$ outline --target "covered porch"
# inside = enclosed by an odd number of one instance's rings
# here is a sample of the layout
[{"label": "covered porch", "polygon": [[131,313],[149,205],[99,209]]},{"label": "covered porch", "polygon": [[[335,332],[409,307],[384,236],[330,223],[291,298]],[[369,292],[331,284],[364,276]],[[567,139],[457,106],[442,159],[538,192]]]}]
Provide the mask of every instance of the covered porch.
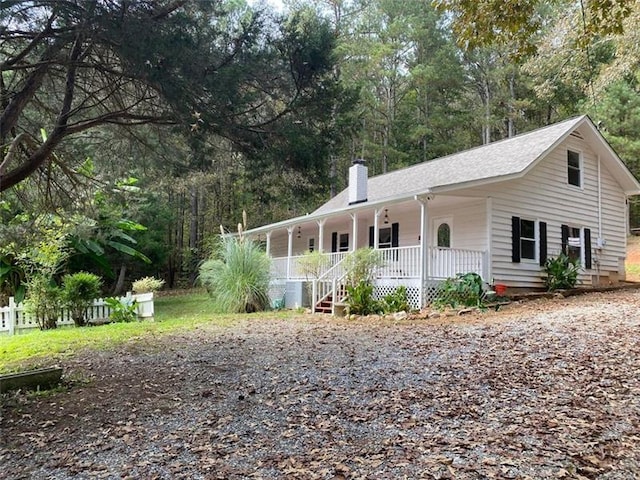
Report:
[{"label": "covered porch", "polygon": [[[406,286],[410,302],[416,309],[430,302],[438,284],[459,273],[477,272],[486,282],[491,278],[489,255],[489,202],[485,199],[426,195],[395,203],[387,202],[383,205],[354,205],[344,211],[324,216],[315,214],[274,225],[259,233],[268,253],[272,258],[272,298],[285,298],[288,307],[315,305],[324,297],[339,298],[340,283],[345,275],[343,263],[347,255],[359,248],[372,248],[379,251],[383,259],[383,266],[377,270],[375,280],[376,294],[380,297],[392,292],[400,285]],[[304,251],[321,251],[327,261],[311,279],[300,266]]]},{"label": "covered porch", "polygon": [[[374,284],[376,296],[381,297],[393,292],[398,286],[406,286],[409,303],[416,309],[432,301],[438,285],[447,278],[455,277],[459,273],[478,273],[483,279],[487,279],[488,257],[485,251],[431,247],[427,249],[427,265],[426,275],[421,271],[422,259],[421,246],[378,248],[383,260],[383,265],[376,270]],[[343,279],[347,275],[342,263],[350,251],[338,253],[325,253],[326,261],[320,270],[318,278],[312,278],[305,274],[300,266],[303,255],[274,258],[272,265],[272,287],[274,296],[280,298],[284,296],[288,297],[286,303],[287,307],[308,306],[315,307],[327,298],[339,300]]]}]

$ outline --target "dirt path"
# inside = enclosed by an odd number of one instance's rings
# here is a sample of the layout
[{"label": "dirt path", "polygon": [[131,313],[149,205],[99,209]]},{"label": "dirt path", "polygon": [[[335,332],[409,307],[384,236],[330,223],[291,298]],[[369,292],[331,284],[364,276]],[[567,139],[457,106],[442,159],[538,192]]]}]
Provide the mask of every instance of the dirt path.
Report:
[{"label": "dirt path", "polygon": [[41,398],[5,398],[0,426],[0,478],[208,478],[396,479],[441,478],[472,479],[513,478],[640,479],[640,291],[625,291],[530,303],[497,313],[443,322],[430,321],[361,323],[319,319],[250,321],[227,330],[199,330],[110,353],[91,353],[69,360],[65,366],[74,382],[68,391]]}]

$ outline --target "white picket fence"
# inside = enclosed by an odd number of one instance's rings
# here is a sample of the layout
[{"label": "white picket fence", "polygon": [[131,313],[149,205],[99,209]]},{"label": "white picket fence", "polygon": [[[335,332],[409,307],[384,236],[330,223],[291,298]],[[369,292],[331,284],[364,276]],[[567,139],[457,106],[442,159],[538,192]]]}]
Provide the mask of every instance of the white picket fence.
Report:
[{"label": "white picket fence", "polygon": [[[35,328],[39,327],[36,320],[25,311],[24,303],[16,304],[14,297],[10,297],[8,306],[0,307],[0,335],[6,334],[12,335],[22,330]],[[133,294],[128,291],[126,295],[120,298],[121,303],[129,305],[136,300],[138,319],[152,319],[154,315],[154,306],[153,293]],[[96,299],[91,307],[87,309],[85,318],[89,321],[99,319],[104,319],[109,317],[111,310],[105,303],[103,299]],[[57,320],[57,326],[70,325],[75,325],[68,310],[63,309],[61,316]]]}]

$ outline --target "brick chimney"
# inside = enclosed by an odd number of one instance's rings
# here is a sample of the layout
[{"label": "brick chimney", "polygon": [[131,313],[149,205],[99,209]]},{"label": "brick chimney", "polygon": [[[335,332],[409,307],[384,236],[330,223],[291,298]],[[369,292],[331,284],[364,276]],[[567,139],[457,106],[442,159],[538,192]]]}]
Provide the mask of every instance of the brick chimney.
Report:
[{"label": "brick chimney", "polygon": [[361,159],[355,159],[349,170],[349,184],[348,191],[349,205],[365,202],[367,201],[367,195],[368,169],[365,164],[365,161]]}]

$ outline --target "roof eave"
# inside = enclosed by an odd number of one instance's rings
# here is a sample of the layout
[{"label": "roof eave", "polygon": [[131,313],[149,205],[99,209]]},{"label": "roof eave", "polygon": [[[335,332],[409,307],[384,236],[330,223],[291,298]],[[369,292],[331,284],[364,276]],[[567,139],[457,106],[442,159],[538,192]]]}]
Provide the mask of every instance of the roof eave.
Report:
[{"label": "roof eave", "polygon": [[339,215],[350,214],[359,211],[372,209],[381,206],[387,206],[415,199],[418,196],[427,195],[431,193],[431,189],[426,191],[412,192],[404,193],[395,197],[391,197],[372,202],[363,202],[327,212],[319,214],[313,213],[262,226],[247,230],[245,233],[250,235],[264,233],[271,231],[295,226],[314,221],[318,221]]}]

